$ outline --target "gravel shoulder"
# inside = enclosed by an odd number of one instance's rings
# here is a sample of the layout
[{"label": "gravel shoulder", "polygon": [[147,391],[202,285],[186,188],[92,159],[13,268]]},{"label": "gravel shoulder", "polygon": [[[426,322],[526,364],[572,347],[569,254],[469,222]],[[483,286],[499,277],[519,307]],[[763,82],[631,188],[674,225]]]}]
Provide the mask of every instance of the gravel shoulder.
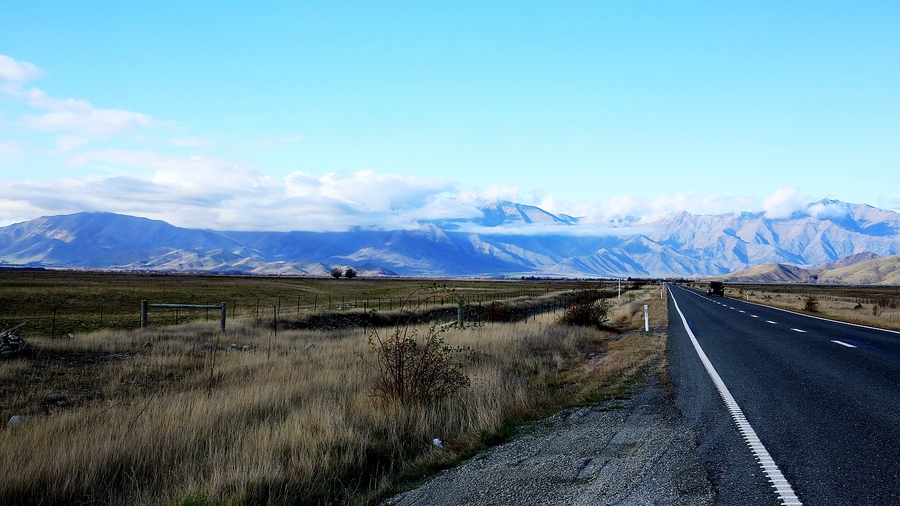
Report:
[{"label": "gravel shoulder", "polygon": [[702,459],[697,450],[697,436],[674,403],[674,393],[663,390],[654,377],[643,390],[627,398],[608,401],[595,406],[569,409],[524,427],[516,437],[430,479],[419,487],[387,500],[386,505],[519,505],[526,504],[557,505],[617,504],[640,505],[714,505],[715,494]]}]

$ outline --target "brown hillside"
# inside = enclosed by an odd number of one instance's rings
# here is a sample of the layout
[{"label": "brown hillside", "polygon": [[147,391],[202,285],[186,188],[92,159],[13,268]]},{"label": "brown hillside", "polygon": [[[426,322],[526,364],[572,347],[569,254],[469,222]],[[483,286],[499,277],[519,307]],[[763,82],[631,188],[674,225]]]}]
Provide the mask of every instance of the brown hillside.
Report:
[{"label": "brown hillside", "polygon": [[774,263],[770,263],[753,267],[721,277],[724,281],[739,282],[805,282],[810,280],[812,273],[805,269],[799,267]]}]

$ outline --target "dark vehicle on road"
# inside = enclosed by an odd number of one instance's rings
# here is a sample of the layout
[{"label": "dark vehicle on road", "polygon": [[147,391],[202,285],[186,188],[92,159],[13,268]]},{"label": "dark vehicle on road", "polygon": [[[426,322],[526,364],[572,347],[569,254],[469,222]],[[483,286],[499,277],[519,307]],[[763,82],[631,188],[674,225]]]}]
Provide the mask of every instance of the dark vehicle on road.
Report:
[{"label": "dark vehicle on road", "polygon": [[722,282],[712,281],[714,282],[710,282],[707,288],[707,295],[710,296],[715,295],[720,296],[724,296],[724,286]]}]

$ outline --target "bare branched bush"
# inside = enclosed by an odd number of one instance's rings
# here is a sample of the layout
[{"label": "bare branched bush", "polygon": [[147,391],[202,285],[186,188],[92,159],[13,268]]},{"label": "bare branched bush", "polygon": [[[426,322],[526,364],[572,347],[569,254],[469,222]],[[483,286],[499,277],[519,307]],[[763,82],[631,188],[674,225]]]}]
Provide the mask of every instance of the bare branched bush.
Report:
[{"label": "bare branched bush", "polygon": [[[428,403],[444,399],[470,386],[470,380],[461,370],[459,363],[452,356],[466,350],[450,347],[440,336],[449,326],[433,324],[422,337],[413,325],[418,307],[414,307],[404,323],[398,324],[389,337],[383,338],[375,327],[370,335],[369,342],[375,357],[373,365],[379,374],[374,390],[380,397],[396,399],[405,404],[414,403]],[[458,298],[455,294],[442,287],[434,286],[426,289],[430,292],[436,291],[449,298]],[[406,300],[413,301],[413,293]]]},{"label": "bare branched bush", "polygon": [[374,366],[378,372],[378,379],[375,388],[377,394],[386,398],[393,398],[405,403],[426,403],[440,400],[470,386],[470,380],[461,370],[457,361],[453,359],[453,353],[463,351],[449,347],[439,335],[440,330],[432,326],[424,337],[419,337],[418,332],[407,328],[397,329],[386,339],[382,339],[377,332],[373,332],[370,340],[375,356]]},{"label": "bare branched bush", "polygon": [[602,293],[585,285],[579,285],[572,299],[563,312],[557,319],[557,323],[562,325],[585,326],[591,326],[599,328],[606,328],[609,324],[609,313],[612,306],[609,300],[604,298]]},{"label": "bare branched bush", "polygon": [[804,301],[804,305],[803,310],[811,312],[819,312],[819,305],[818,298],[814,295],[811,294],[806,297]]}]

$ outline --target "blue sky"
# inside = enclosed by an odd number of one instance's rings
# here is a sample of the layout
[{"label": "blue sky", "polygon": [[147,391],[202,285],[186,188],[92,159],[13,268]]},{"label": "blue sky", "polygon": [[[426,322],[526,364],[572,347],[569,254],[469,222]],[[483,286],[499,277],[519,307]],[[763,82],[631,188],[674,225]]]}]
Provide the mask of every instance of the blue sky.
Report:
[{"label": "blue sky", "polygon": [[900,210],[896,181],[900,166],[900,4],[893,2],[256,2],[28,2],[0,6],[0,169],[0,224],[77,211],[111,211],[163,219],[179,225],[226,229],[341,229],[351,225],[403,227],[422,219],[473,215],[478,206],[497,199],[515,200],[601,224],[624,214],[650,218],[682,210],[700,213],[766,211],[776,216],[824,197]]}]

